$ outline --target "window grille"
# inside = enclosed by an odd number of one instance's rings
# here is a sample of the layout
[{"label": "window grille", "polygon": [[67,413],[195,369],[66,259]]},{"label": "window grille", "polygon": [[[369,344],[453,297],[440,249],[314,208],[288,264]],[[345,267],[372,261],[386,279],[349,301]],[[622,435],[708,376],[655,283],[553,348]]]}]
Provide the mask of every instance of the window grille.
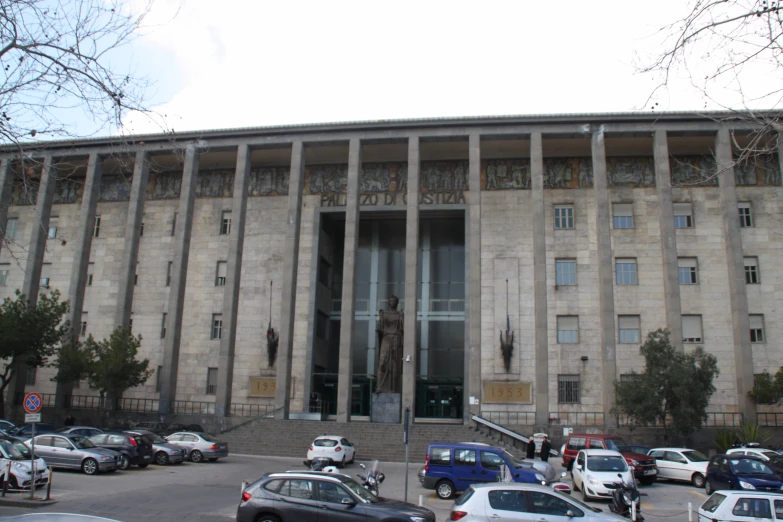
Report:
[{"label": "window grille", "polygon": [[566,374],[558,375],[558,403],[563,404],[578,404],[580,401],[580,375],[576,374],[564,375]]}]

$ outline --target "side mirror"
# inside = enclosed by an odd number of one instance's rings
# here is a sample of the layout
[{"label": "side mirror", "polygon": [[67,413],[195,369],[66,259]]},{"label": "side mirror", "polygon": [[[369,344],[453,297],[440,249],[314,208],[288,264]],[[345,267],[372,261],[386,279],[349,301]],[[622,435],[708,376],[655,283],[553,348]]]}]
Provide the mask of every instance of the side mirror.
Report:
[{"label": "side mirror", "polygon": [[344,505],[351,507],[355,506],[357,504],[356,503],[353,499],[346,497],[341,500],[341,504]]},{"label": "side mirror", "polygon": [[623,479],[623,475],[620,473],[618,473],[617,476],[622,479]]},{"label": "side mirror", "polygon": [[582,471],[582,466],[580,465],[576,465],[574,468],[577,470]]},{"label": "side mirror", "polygon": [[565,515],[565,516],[569,518],[573,518],[575,515],[573,511],[572,510],[568,510]]}]

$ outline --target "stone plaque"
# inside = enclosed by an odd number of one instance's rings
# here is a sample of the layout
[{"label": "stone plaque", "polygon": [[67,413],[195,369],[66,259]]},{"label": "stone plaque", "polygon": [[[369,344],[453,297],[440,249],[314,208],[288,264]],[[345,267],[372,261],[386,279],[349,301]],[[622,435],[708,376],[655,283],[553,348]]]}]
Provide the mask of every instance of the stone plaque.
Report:
[{"label": "stone plaque", "polygon": [[511,403],[518,404],[532,404],[531,382],[485,382],[483,384],[483,400],[485,404],[507,404]]},{"label": "stone plaque", "polygon": [[249,377],[249,384],[248,397],[253,397],[274,398],[276,390],[276,379],[267,377]]}]

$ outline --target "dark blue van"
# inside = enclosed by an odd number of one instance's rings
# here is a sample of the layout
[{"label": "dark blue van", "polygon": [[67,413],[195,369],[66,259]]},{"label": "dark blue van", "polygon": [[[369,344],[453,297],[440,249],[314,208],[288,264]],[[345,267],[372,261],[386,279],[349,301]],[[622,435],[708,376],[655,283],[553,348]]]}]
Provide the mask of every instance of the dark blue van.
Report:
[{"label": "dark blue van", "polygon": [[735,454],[719,454],[712,457],[707,468],[707,479],[705,485],[706,493],[709,495],[718,490],[755,490],[769,492],[781,492],[783,488],[783,481],[761,460],[750,456]]},{"label": "dark blue van", "polygon": [[419,480],[425,489],[434,489],[439,498],[448,499],[459,491],[464,491],[474,484],[500,481],[501,466],[507,466],[515,482],[530,483],[547,483],[546,476],[518,460],[502,448],[473,443],[431,443],[428,448],[425,467],[419,472]]}]

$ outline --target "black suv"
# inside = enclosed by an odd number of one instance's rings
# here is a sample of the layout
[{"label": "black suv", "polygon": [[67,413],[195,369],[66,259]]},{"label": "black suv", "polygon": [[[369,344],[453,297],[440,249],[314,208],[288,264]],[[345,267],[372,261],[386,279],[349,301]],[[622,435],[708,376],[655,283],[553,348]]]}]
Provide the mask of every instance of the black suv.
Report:
[{"label": "black suv", "polygon": [[118,452],[122,454],[122,458],[118,467],[122,470],[126,470],[132,465],[136,465],[143,469],[153,462],[153,449],[151,441],[146,437],[142,435],[135,435],[124,433],[105,433],[93,436],[89,439],[95,446],[110,449]]},{"label": "black suv", "polygon": [[411,520],[419,522],[436,522],[435,514],[428,509],[400,501],[377,497],[346,475],[333,473],[313,472],[287,472],[267,474],[243,490],[236,518],[237,522],[266,522],[282,520],[294,520],[298,522],[315,522],[324,517],[331,521],[354,521]]}]

